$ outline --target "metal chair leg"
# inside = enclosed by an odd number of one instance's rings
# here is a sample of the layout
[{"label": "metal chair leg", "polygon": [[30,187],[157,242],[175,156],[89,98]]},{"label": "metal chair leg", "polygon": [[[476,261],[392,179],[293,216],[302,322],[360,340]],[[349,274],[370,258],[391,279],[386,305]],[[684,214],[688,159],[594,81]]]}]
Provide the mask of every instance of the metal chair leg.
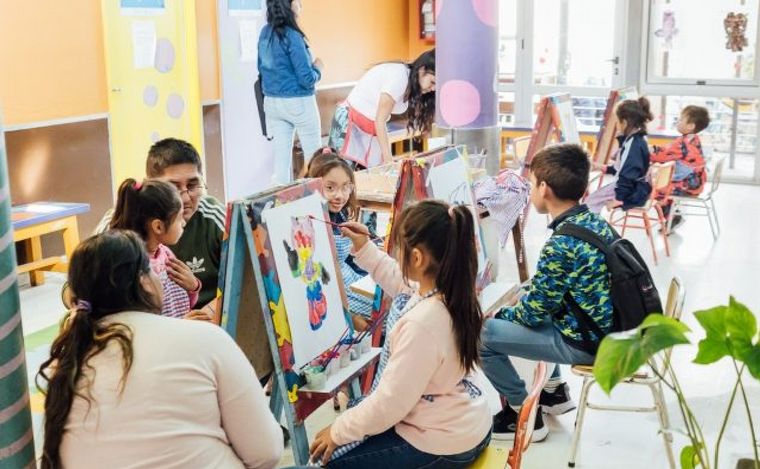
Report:
[{"label": "metal chair leg", "polygon": [[719,222],[718,213],[714,203],[714,199],[710,198],[710,205],[712,209],[711,212],[712,212],[717,230],[716,230],[719,237],[721,231]]},{"label": "metal chair leg", "polygon": [[582,388],[579,400],[571,446],[570,454],[568,462],[568,467],[575,468],[576,458],[580,436],[588,403],[588,395],[591,387],[595,381],[592,377],[584,377]]},{"label": "metal chair leg", "polygon": [[655,266],[658,262],[655,245],[652,233],[650,220],[648,214],[644,213],[643,220],[646,234],[649,239],[652,249]]},{"label": "metal chair leg", "polygon": [[657,412],[658,418],[660,422],[660,429],[662,434],[669,465],[671,469],[676,469],[676,463],[672,445],[673,439],[670,427],[669,419],[662,390],[661,383],[659,383],[649,385]]},{"label": "metal chair leg", "polygon": [[629,215],[627,210],[625,213],[625,215],[623,221],[622,229],[621,233],[621,237],[625,237],[625,233],[628,225],[628,221]]}]

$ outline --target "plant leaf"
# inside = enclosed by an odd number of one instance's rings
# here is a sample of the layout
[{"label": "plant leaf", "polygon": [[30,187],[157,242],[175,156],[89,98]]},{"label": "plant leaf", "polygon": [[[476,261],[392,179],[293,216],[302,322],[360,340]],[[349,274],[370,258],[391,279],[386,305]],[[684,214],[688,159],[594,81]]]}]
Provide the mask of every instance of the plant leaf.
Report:
[{"label": "plant leaf", "polygon": [[742,359],[742,360],[746,365],[749,372],[755,379],[760,380],[760,344],[755,344],[746,354]]},{"label": "plant leaf", "polygon": [[722,305],[708,309],[695,312],[694,315],[700,324],[705,329],[708,338],[718,337],[722,338],[726,336],[726,323],[725,316],[728,308]]},{"label": "plant leaf", "polygon": [[639,369],[643,365],[655,354],[660,351],[678,344],[690,343],[684,333],[690,329],[677,320],[658,314],[650,314],[638,328],[630,331],[610,334],[601,341],[594,365],[594,376],[601,388],[609,394],[616,384]]},{"label": "plant leaf", "polygon": [[680,455],[680,461],[682,469],[695,469],[698,460],[696,456],[696,450],[693,445],[689,445],[682,448]]},{"label": "plant leaf", "polygon": [[724,338],[718,339],[709,337],[700,341],[698,345],[698,353],[693,363],[702,364],[710,364],[715,362],[726,356],[730,356],[731,352],[728,340]]},{"label": "plant leaf", "polygon": [[743,341],[751,343],[757,331],[757,323],[753,313],[743,304],[736,301],[732,295],[729,301],[729,305],[725,313],[726,325],[726,329],[732,340],[739,339]]}]

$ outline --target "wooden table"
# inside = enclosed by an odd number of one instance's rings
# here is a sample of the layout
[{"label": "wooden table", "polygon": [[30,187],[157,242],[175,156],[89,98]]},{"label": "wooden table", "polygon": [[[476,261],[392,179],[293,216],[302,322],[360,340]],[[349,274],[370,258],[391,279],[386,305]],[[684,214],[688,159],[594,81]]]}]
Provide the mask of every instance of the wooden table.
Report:
[{"label": "wooden table", "polygon": [[[18,273],[24,273],[29,272],[32,286],[42,285],[44,281],[44,271],[67,272],[69,258],[79,242],[77,215],[88,212],[90,208],[89,204],[75,203],[40,202],[16,206],[12,207],[12,224],[14,232],[14,241],[23,243],[23,249],[25,253],[25,263],[18,266]],[[65,252],[63,256],[55,256],[43,258],[41,236],[57,232],[62,233]]]}]

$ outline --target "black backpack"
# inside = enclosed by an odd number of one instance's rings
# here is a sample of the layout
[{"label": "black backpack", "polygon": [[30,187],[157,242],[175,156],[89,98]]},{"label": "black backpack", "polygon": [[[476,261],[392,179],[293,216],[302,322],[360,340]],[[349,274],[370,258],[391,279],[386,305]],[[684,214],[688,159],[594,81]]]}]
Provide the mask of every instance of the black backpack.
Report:
[{"label": "black backpack", "polygon": [[[605,254],[611,282],[610,294],[613,306],[613,320],[610,332],[620,332],[638,327],[650,313],[663,313],[662,304],[647,265],[631,242],[618,236],[610,243],[589,229],[570,223],[565,223],[553,234],[571,236],[591,244]],[[594,355],[605,333],[567,292],[563,298],[578,322],[583,340],[583,349]],[[599,341],[592,340],[589,332],[593,332]]]}]

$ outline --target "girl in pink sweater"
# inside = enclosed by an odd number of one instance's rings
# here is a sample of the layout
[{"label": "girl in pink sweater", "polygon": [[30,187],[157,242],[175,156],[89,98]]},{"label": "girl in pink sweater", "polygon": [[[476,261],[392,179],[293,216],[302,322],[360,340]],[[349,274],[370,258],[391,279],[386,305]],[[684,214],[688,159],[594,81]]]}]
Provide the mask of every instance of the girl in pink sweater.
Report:
[{"label": "girl in pink sweater", "polygon": [[[356,262],[392,297],[404,292],[413,294],[407,305],[408,310],[389,333],[390,357],[376,390],[355,407],[348,410],[332,425],[319,432],[311,447],[312,459],[327,462],[329,468],[361,468],[366,469],[394,467],[413,468],[423,467],[452,468],[468,467],[490,442],[491,417],[483,392],[470,375],[478,361],[478,344],[482,318],[475,287],[477,260],[473,217],[466,206],[451,207],[439,201],[423,201],[405,209],[396,225],[395,233],[402,265],[368,241],[366,226],[353,222],[343,223],[343,234],[352,240]],[[337,446],[363,440],[362,444],[331,461],[332,454]]]},{"label": "girl in pink sweater", "polygon": [[178,190],[171,184],[156,180],[148,180],[140,183],[133,179],[126,179],[119,188],[117,201],[110,226],[111,229],[122,229],[135,231],[144,240],[149,257],[151,268],[160,280],[163,287],[163,306],[161,314],[165,316],[182,318],[188,316],[197,301],[201,283],[193,274],[189,267],[177,258],[167,246],[175,245],[183,233],[185,222],[182,215],[182,202]]}]

